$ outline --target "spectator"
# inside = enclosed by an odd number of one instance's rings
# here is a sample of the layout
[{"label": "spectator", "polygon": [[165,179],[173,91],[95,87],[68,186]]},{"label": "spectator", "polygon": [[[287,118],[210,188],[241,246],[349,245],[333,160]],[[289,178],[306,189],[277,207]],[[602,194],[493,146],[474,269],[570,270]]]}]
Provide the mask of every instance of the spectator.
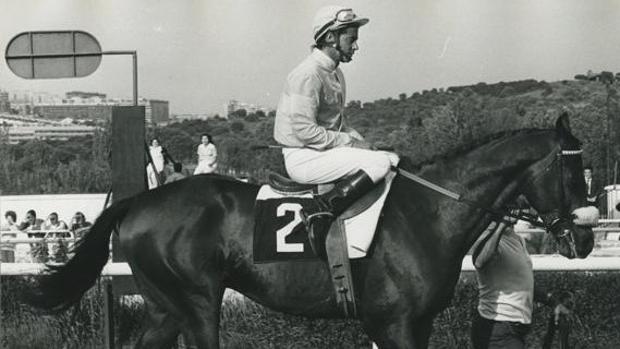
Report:
[{"label": "spectator", "polygon": [[593,175],[593,170],[591,166],[584,166],[584,175],[586,186],[587,196],[587,200],[590,205],[597,207],[599,207],[599,203],[598,201],[599,197],[603,190],[603,187],[600,182]]},{"label": "spectator", "polygon": [[5,224],[3,224],[1,229],[0,230],[5,231],[20,231],[19,227],[17,223],[17,217],[15,212],[10,210],[5,212]]},{"label": "spectator", "polygon": [[158,180],[159,179],[156,173],[151,164],[147,164],[146,169],[147,181],[148,189],[150,190],[155,188],[159,185]]},{"label": "spectator", "polygon": [[79,229],[86,228],[92,226],[91,222],[87,221],[83,213],[78,211],[79,212],[76,212],[72,219],[71,226],[71,231],[75,231]]},{"label": "spectator", "polygon": [[197,149],[198,159],[198,163],[193,175],[214,172],[217,167],[217,150],[214,144],[210,135],[205,133],[201,135],[201,144],[198,145]]},{"label": "spectator", "polygon": [[146,170],[147,172],[148,188],[152,189],[163,183],[165,178],[164,167],[169,157],[165,148],[161,146],[157,138],[153,138],[149,147],[149,153],[151,162],[147,163]]},{"label": "spectator", "polygon": [[564,290],[559,296],[560,303],[549,316],[548,321],[547,331],[543,339],[542,349],[551,349],[556,330],[559,330],[560,334],[560,348],[569,348],[569,331],[572,319],[571,313],[571,309],[574,303],[572,293]]},{"label": "spectator", "polygon": [[41,230],[41,227],[43,223],[42,219],[37,218],[36,213],[36,211],[31,209],[32,210],[27,211],[26,218],[26,220],[20,224],[20,230],[25,231],[30,231]]},{"label": "spectator", "polygon": [[179,180],[185,178],[185,176],[182,172],[183,167],[181,163],[174,163],[174,173],[171,174],[166,180],[165,184],[171,183]]},{"label": "spectator", "polygon": [[170,163],[174,163],[174,161],[168,152],[166,148],[160,145],[158,138],[153,138],[151,144],[149,148],[149,153],[152,160],[157,174],[162,181],[165,175],[164,169],[166,164]]},{"label": "spectator", "polygon": [[42,228],[42,230],[51,231],[64,230],[68,230],[68,227],[66,223],[58,218],[58,214],[56,212],[52,212],[48,217],[47,221],[43,223]]},{"label": "spectator", "polygon": [[[491,238],[480,239],[474,244],[472,257],[475,266],[479,288],[479,297],[478,306],[472,322],[472,344],[475,349],[488,348],[525,348],[525,338],[531,326],[533,306],[534,300],[550,306],[552,294],[543,292],[539,289],[535,289],[531,258],[527,251],[525,241],[509,226],[493,223],[482,236]],[[564,305],[558,304],[555,311],[561,308],[566,309]]]},{"label": "spectator", "polygon": [[159,176],[163,172],[164,168],[165,161],[164,154],[164,150],[160,144],[158,138],[153,138],[151,142],[151,146],[149,148],[149,152],[157,173]]},{"label": "spectator", "polygon": [[80,239],[83,235],[88,229],[92,224],[91,222],[87,221],[83,213],[78,211],[74,215],[71,222],[71,230],[76,238]]}]

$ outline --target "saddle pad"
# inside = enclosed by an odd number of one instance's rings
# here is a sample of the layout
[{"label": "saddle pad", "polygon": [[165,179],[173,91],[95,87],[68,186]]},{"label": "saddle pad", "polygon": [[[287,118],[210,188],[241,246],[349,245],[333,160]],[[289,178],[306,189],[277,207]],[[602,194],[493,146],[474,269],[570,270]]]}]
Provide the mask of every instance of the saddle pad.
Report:
[{"label": "saddle pad", "polygon": [[[316,203],[310,193],[298,196],[287,196],[274,192],[270,186],[262,185],[256,198],[255,209],[255,224],[253,245],[254,263],[261,263],[279,261],[313,259],[317,258],[311,248],[307,238],[307,233],[301,219],[300,212],[303,207],[307,207],[311,211],[316,210]],[[384,191],[378,199],[363,212],[344,221],[348,246],[348,254],[351,259],[365,257],[369,248],[375,233],[381,211],[393,180],[395,173],[391,173],[385,178],[386,182]]]}]

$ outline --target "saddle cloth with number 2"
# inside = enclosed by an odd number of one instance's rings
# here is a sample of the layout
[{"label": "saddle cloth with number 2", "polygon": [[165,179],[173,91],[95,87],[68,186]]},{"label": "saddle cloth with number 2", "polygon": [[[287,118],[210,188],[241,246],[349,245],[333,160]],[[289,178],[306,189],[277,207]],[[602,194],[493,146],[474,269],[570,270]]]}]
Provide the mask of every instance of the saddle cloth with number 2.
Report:
[{"label": "saddle cloth with number 2", "polygon": [[[276,192],[268,185],[263,185],[257,194],[255,206],[255,222],[253,246],[254,262],[259,263],[296,260],[313,259],[317,258],[313,252],[308,241],[308,235],[301,218],[300,212],[302,208],[307,208],[310,213],[316,211],[316,203],[310,194],[294,196],[283,195]],[[395,174],[391,173],[385,178],[386,184],[380,196],[364,211],[344,221],[347,241],[349,258],[353,259],[365,257],[374,237],[380,215]]]}]

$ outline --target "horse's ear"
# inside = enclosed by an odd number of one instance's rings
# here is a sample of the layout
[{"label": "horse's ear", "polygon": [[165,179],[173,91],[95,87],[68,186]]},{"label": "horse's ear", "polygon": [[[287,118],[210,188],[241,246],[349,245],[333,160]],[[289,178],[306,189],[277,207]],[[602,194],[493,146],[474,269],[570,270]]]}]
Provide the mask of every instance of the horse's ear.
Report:
[{"label": "horse's ear", "polygon": [[556,122],[556,129],[557,131],[561,136],[568,135],[572,134],[570,127],[570,123],[568,114],[567,112],[563,112],[558,118]]}]

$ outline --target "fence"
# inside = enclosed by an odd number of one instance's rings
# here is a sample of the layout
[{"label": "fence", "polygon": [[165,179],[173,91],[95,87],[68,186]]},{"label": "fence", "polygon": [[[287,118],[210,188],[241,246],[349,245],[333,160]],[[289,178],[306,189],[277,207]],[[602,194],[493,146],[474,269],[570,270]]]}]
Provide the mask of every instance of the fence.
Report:
[{"label": "fence", "polygon": [[[532,255],[532,262],[534,271],[546,272],[551,271],[620,271],[620,257],[604,257],[596,256],[583,259],[570,259],[557,255]],[[0,270],[0,275],[9,276],[17,276],[34,275],[38,274],[44,270],[46,264],[40,263],[2,263]],[[127,263],[109,263],[105,265],[101,275],[104,276],[131,276],[132,274],[130,267]],[[466,256],[463,261],[462,266],[462,271],[470,272],[475,270],[472,261],[471,256]]]},{"label": "fence", "polygon": [[[68,230],[38,230],[36,231],[4,231],[0,232],[0,252],[1,256],[0,260],[4,262],[28,262],[34,259],[39,259],[46,258],[50,255],[55,255],[57,250],[63,245],[67,250],[71,249],[79,236],[79,230],[75,232]],[[33,248],[37,248],[37,253],[33,253]],[[66,250],[65,252],[63,258],[66,258]]]}]

